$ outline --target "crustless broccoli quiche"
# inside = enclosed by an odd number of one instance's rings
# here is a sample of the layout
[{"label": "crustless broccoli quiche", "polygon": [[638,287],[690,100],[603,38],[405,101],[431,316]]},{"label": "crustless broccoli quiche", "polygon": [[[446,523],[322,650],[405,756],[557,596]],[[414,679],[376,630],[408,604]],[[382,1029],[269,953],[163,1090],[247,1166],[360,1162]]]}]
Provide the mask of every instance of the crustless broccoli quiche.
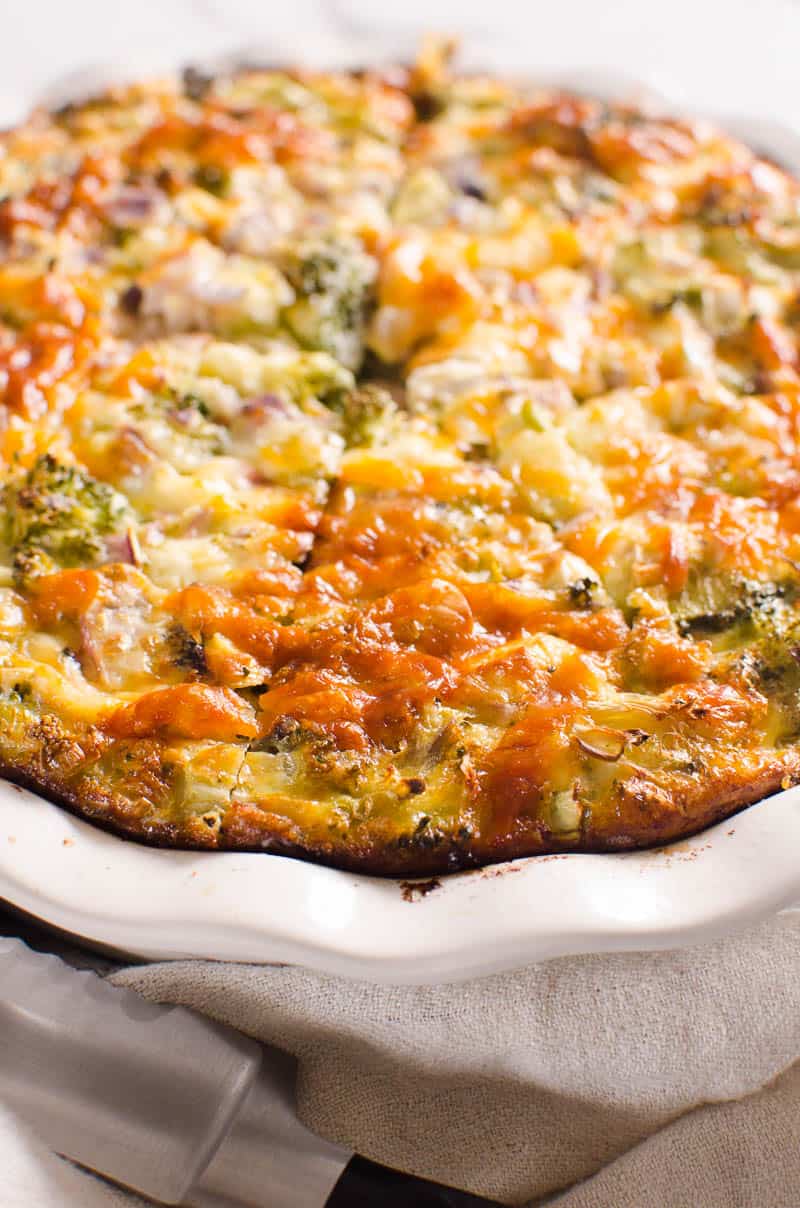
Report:
[{"label": "crustless broccoli quiche", "polygon": [[800,779],[800,186],[785,172],[712,127],[486,77],[460,77],[432,47],[412,67],[347,73],[259,70],[130,86],[29,120],[0,140],[0,351],[2,502],[0,538],[0,762],[4,774],[124,834],[171,846],[272,850],[375,873],[430,873],[540,852],[638,847],[680,837]]}]

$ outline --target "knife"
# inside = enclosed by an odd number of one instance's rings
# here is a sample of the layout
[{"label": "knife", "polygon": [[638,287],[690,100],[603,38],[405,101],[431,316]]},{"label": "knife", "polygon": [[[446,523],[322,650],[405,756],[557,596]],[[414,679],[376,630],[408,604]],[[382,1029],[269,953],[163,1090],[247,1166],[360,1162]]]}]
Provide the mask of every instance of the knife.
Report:
[{"label": "knife", "polygon": [[161,1204],[211,1208],[365,1208],[369,1205],[465,1208],[490,1202],[379,1166],[315,1135],[301,1124],[295,1112],[295,1059],[185,1008],[152,1004],[134,992],[113,986],[90,971],[77,971],[56,957],[32,951],[18,939],[0,936],[0,1098],[27,1121],[50,1149]]}]

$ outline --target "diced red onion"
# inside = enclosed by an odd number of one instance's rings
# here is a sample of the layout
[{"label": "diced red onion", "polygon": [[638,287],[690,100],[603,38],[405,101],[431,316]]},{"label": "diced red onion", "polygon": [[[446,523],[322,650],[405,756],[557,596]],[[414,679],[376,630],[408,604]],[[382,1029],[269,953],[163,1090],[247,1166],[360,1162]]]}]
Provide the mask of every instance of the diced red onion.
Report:
[{"label": "diced red onion", "polygon": [[134,228],[143,225],[152,220],[163,198],[161,191],[135,186],[122,186],[105,206],[105,213],[110,222],[120,228]]},{"label": "diced red onion", "polygon": [[262,419],[271,415],[285,415],[289,413],[289,409],[283,399],[275,393],[266,393],[260,396],[247,400],[242,406],[240,415],[243,419],[258,422]]}]

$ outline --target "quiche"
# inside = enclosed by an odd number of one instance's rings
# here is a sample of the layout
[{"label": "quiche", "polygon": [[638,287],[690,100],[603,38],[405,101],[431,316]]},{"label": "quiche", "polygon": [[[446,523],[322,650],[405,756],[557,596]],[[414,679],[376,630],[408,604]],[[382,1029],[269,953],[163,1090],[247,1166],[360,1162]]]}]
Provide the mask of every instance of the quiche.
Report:
[{"label": "quiche", "polygon": [[137,83],[30,119],[0,137],[0,764],[4,775],[119,833],[165,846],[273,851],[380,875],[426,875],[535,853],[636,848],[685,836],[800,779],[800,185],[784,170],[710,125],[451,68],[445,48],[428,44],[414,65],[350,72],[255,69]]}]

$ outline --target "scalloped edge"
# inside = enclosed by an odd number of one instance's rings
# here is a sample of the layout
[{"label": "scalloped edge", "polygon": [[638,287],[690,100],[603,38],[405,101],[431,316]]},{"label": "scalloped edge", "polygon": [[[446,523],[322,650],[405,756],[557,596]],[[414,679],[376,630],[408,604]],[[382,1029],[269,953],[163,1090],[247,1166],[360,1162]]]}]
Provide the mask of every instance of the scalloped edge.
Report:
[{"label": "scalloped edge", "polygon": [[4,782],[0,786],[0,895],[21,910],[87,941],[149,960],[197,959],[302,964],[322,972],[381,983],[421,984],[465,980],[559,956],[591,952],[667,949],[708,940],[742,928],[794,902],[800,897],[800,786],[780,793],[691,838],[661,849],[610,855],[581,853],[533,857],[438,879],[402,882],[356,875],[275,855],[167,851],[122,840],[76,818],[25,789]]}]

